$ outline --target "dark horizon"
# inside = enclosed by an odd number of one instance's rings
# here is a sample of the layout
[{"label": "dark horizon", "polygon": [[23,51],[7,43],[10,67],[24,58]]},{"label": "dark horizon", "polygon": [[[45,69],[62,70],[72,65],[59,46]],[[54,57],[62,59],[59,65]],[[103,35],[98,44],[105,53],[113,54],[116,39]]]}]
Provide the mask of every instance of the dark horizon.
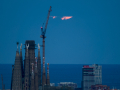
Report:
[{"label": "dark horizon", "polygon": [[[78,84],[78,87],[82,86],[81,85],[82,75],[82,65],[77,65],[73,64],[75,65],[67,65],[65,68],[65,65],[50,65],[50,82],[53,83],[58,83],[63,81],[64,82],[69,82],[67,81],[71,82],[70,81]],[[120,77],[119,78],[120,74],[118,71],[118,68],[120,68],[120,65],[103,65],[102,68],[102,75],[103,85],[106,85],[111,87],[112,90],[113,86],[118,85],[120,85],[120,81],[119,83]],[[0,74],[3,74],[3,81],[7,88],[8,86],[9,88],[11,81],[12,71],[12,67],[9,63],[9,65],[0,65]],[[0,82],[0,88],[2,84],[1,83],[3,82]],[[118,90],[120,88],[119,86]],[[65,74],[60,74],[63,73]]]}]

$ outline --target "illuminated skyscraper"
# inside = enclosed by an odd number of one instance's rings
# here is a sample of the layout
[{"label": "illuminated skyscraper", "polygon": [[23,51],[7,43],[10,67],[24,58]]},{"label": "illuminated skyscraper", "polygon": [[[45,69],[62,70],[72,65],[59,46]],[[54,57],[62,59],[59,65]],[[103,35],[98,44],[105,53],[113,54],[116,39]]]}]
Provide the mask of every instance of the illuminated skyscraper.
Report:
[{"label": "illuminated skyscraper", "polygon": [[100,66],[96,64],[92,65],[84,65],[82,68],[82,90],[89,90],[91,87],[91,85],[102,84],[102,66]]}]

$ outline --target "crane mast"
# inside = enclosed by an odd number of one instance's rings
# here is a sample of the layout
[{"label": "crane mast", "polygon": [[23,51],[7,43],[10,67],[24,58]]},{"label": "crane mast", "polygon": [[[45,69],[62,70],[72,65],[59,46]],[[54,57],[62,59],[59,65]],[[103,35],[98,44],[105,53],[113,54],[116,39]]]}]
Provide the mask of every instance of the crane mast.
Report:
[{"label": "crane mast", "polygon": [[43,29],[41,26],[41,33],[42,33],[40,37],[43,38],[43,46],[42,44],[43,48],[43,67],[42,80],[42,86],[46,85],[46,81],[45,68],[45,37],[46,39],[45,35],[46,31],[49,18],[50,14],[50,13],[52,10],[51,9],[52,7],[50,5],[50,9],[49,9],[46,23],[44,30]]}]

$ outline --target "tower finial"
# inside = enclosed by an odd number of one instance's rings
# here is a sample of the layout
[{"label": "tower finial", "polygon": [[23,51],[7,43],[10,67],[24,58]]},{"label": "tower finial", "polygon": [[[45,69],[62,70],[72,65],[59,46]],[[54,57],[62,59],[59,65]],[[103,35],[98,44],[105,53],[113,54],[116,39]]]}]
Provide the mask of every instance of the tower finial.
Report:
[{"label": "tower finial", "polygon": [[17,44],[17,50],[18,52],[18,48],[19,42],[15,43]]},{"label": "tower finial", "polygon": [[40,46],[38,42],[38,50],[40,50]]},{"label": "tower finial", "polygon": [[26,47],[28,51],[29,43],[27,47],[27,45],[26,43]]}]

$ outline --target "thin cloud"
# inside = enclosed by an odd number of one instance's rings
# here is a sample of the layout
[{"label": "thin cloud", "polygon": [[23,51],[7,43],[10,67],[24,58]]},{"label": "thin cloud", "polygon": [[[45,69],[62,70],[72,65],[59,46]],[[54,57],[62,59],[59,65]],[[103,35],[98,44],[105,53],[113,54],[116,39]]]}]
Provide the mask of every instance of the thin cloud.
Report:
[{"label": "thin cloud", "polygon": [[54,19],[58,16],[49,16],[52,17]]},{"label": "thin cloud", "polygon": [[57,17],[58,16],[53,16],[53,19]]},{"label": "thin cloud", "polygon": [[60,19],[64,20],[65,19],[66,20],[72,18],[74,16],[64,16]]}]

